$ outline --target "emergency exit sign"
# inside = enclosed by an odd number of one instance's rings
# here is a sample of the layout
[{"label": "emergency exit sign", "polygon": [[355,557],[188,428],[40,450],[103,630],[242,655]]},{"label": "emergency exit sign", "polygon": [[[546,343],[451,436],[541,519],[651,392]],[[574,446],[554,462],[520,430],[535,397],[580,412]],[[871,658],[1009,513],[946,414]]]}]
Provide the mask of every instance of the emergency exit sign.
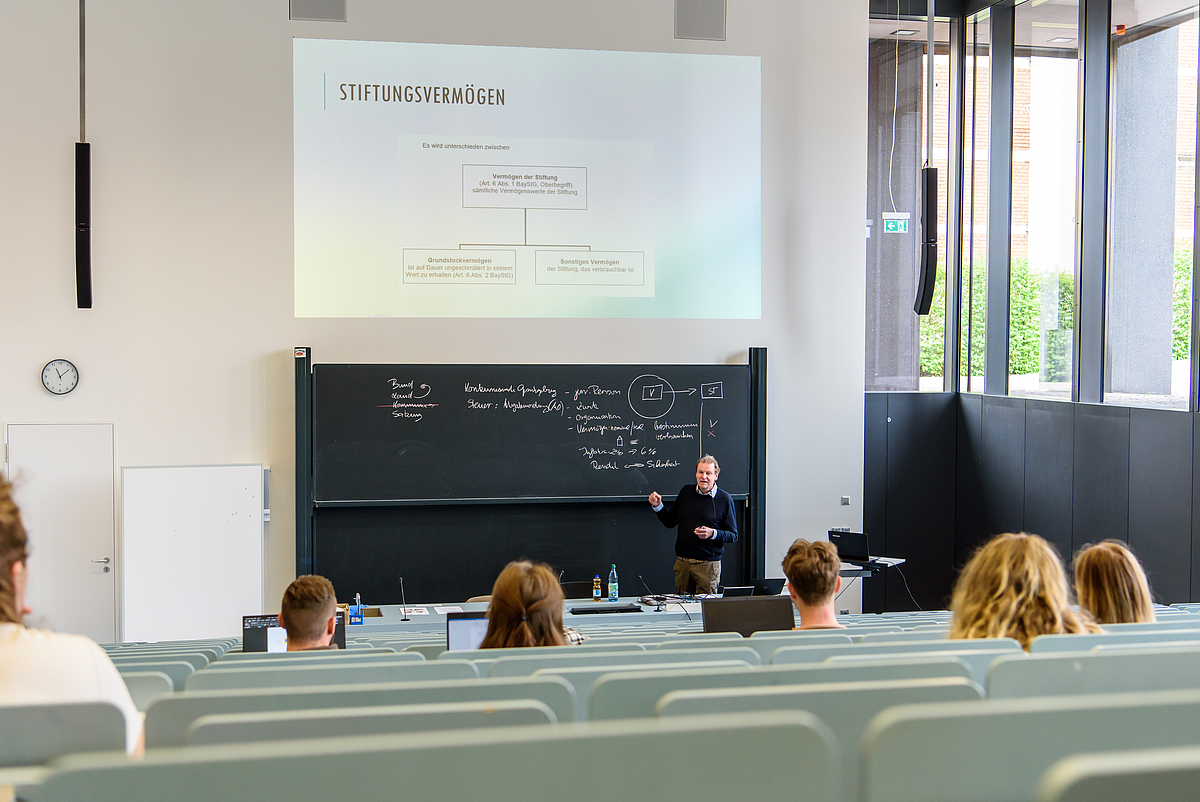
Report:
[{"label": "emergency exit sign", "polygon": [[884,233],[896,233],[903,234],[908,233],[908,219],[889,219],[884,221]]}]

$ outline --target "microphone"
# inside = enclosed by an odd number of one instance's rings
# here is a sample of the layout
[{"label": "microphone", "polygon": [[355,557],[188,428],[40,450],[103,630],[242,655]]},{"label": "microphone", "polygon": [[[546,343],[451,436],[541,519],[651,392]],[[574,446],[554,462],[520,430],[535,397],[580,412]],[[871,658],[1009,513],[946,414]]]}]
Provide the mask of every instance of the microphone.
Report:
[{"label": "microphone", "polygon": [[[657,600],[658,606],[654,612],[664,611],[664,606],[667,602],[667,596],[653,594],[648,585],[639,573],[638,578],[650,593],[650,597]],[[675,596],[676,603],[680,604],[681,607],[690,622],[692,620],[690,614],[678,596]]]},{"label": "microphone", "polygon": [[664,605],[665,599],[663,596],[654,594],[642,576],[638,574],[639,579],[648,592],[648,598],[656,602],[657,606],[654,612],[660,612],[664,611]]},{"label": "microphone", "polygon": [[399,580],[401,585],[402,603],[402,609],[403,615],[400,621],[404,622],[412,620],[408,616],[407,611],[407,607],[404,589],[403,577],[400,575]]}]

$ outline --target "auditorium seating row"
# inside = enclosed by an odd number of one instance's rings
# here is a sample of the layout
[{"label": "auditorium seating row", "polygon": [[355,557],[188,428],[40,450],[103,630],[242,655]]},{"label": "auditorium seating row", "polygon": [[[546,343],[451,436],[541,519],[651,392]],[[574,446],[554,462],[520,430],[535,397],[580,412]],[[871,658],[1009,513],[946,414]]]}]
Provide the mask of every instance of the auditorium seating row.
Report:
[{"label": "auditorium seating row", "polygon": [[529,800],[569,794],[587,799],[634,795],[672,801],[706,793],[766,794],[832,802],[931,800],[1060,800],[1129,798],[1133,788],[1160,799],[1192,798],[1200,772],[1200,605],[1158,609],[1158,624],[1109,626],[1104,634],[1038,637],[1027,654],[1012,640],[948,641],[948,613],[850,617],[845,630],[737,635],[697,633],[695,625],[596,626],[584,646],[449,653],[431,633],[379,632],[353,636],[346,651],[279,655],[240,652],[237,640],[105,645],[146,715],[147,759],[132,760],[108,751],[123,745],[123,720],[111,705],[0,708],[0,730],[25,736],[0,748],[0,784],[14,783],[32,799],[208,799],[223,795],[267,800],[394,796],[397,792]]}]

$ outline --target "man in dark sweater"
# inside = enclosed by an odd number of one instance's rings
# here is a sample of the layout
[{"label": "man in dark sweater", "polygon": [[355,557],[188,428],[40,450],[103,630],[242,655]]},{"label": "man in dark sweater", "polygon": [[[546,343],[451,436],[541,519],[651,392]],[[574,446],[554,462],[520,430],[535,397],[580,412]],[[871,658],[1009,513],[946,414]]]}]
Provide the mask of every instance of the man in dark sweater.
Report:
[{"label": "man in dark sweater", "polygon": [[715,458],[705,455],[696,464],[696,484],[683,486],[670,509],[665,508],[661,497],[656,491],[650,494],[649,501],[661,522],[668,528],[679,526],[675,548],[677,556],[674,571],[676,591],[681,594],[715,594],[720,581],[722,555],[725,543],[736,541],[738,536],[732,499],[730,495],[716,486],[719,466]]}]

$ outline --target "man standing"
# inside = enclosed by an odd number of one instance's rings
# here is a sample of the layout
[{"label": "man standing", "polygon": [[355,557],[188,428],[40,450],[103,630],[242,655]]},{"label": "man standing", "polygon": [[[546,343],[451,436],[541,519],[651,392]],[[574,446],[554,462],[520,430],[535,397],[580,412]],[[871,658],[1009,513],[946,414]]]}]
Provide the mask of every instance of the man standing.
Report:
[{"label": "man standing", "polygon": [[696,464],[696,484],[682,487],[671,509],[666,509],[659,494],[652,491],[648,500],[661,522],[668,528],[679,526],[675,549],[677,556],[674,569],[676,591],[680,594],[715,594],[719,585],[724,544],[736,542],[738,535],[731,496],[717,487],[719,466],[715,458],[705,454]]},{"label": "man standing", "polygon": [[288,639],[287,651],[295,651],[337,649],[338,645],[331,643],[336,630],[337,602],[333,586],[324,576],[306,575],[298,578],[289,585],[283,596],[279,618],[280,626],[286,630]]}]

